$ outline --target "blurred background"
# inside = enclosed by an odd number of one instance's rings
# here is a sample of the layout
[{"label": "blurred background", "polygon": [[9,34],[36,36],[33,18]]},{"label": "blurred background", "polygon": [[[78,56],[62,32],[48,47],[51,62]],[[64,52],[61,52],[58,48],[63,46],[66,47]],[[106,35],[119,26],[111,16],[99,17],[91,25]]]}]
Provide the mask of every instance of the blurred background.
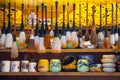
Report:
[{"label": "blurred background", "polygon": [[[108,11],[108,26],[109,26],[113,25],[111,23],[111,14],[112,10],[111,5],[113,2],[114,6],[114,26],[116,23],[116,1],[118,5],[118,23],[120,26],[120,0],[106,0],[108,1],[104,0],[58,0],[59,7],[58,11],[59,9],[58,22],[60,28],[62,25],[62,20],[63,16],[62,11],[62,5],[65,4],[66,6],[66,14],[65,21],[67,24],[67,11],[69,11],[70,17],[69,16],[70,20],[70,25],[72,28],[72,22],[73,18],[72,20],[73,12],[72,13],[73,9],[73,7],[72,6],[75,1],[76,5],[76,26],[80,25],[79,24],[79,4],[81,4],[82,13],[81,14],[81,23],[84,28],[86,25],[86,2],[88,2],[88,21],[90,28],[92,24],[92,8],[90,8],[94,5],[96,6],[95,21],[96,26],[99,27],[100,23],[100,2],[102,5],[102,25],[104,28],[105,24],[105,9],[107,5]],[[36,15],[36,5],[39,5],[39,19],[41,19],[41,3],[44,2],[48,7],[48,15],[47,13],[48,17],[48,22],[50,22],[51,14],[51,4],[53,7],[53,22],[55,25],[55,1],[57,0],[9,0],[5,0],[6,8],[7,6],[6,11],[6,26],[8,22],[7,23],[8,17],[8,5],[9,1],[10,1],[12,5],[11,6],[11,24],[14,24],[13,20],[14,18],[14,2],[16,1],[17,5],[16,14],[17,15],[16,18],[17,18],[16,21],[17,27],[20,27],[21,19],[21,3],[24,3],[25,7],[24,12],[24,20],[25,26],[29,26],[27,25],[28,19],[28,17],[33,11]],[[0,27],[2,27],[3,19],[3,8],[4,0],[0,0]],[[69,7],[67,7],[67,3],[69,2]],[[29,10],[28,7],[28,3],[29,5]]]}]

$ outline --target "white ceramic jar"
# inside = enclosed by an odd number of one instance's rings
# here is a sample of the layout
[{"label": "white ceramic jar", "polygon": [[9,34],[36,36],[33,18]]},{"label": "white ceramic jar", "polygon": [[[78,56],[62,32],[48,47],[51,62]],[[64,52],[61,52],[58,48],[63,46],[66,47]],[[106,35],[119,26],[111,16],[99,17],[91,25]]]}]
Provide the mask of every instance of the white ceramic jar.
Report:
[{"label": "white ceramic jar", "polygon": [[1,61],[1,72],[10,72],[10,61],[6,60],[7,61]]},{"label": "white ceramic jar", "polygon": [[36,67],[37,63],[35,62],[30,62],[29,65],[29,72],[36,72]]},{"label": "white ceramic jar", "polygon": [[21,63],[21,72],[28,72],[29,68],[29,61],[27,60],[22,60]]},{"label": "white ceramic jar", "polygon": [[11,72],[19,72],[20,70],[20,61],[11,61]]}]

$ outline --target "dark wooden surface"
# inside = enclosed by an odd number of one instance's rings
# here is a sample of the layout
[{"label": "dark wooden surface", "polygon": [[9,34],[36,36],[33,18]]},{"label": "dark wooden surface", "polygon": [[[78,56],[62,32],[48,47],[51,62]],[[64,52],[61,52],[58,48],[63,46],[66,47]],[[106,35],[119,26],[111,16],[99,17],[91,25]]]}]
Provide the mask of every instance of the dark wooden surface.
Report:
[{"label": "dark wooden surface", "polygon": [[61,77],[57,76],[59,77],[53,76],[48,77],[44,76],[19,76],[21,77],[17,76],[11,76],[13,77],[7,76],[3,76],[5,77],[0,77],[0,80],[120,80],[120,76],[116,77],[101,77],[103,76],[98,77],[94,77],[94,76],[89,77],[85,76],[83,77],[79,76],[81,77],[77,76],[78,77],[74,76],[73,78],[73,76],[69,77],[71,76],[67,77],[63,76],[64,77],[59,76]]},{"label": "dark wooden surface", "polygon": [[46,76],[47,77],[52,76],[56,76],[57,77],[62,76],[71,77],[72,75],[72,77],[76,76],[77,78],[77,76],[81,77],[86,76],[86,77],[91,76],[96,76],[94,77],[98,76],[102,76],[107,77],[111,76],[115,77],[120,76],[120,73],[118,72],[111,73],[101,72],[84,72],[86,73],[78,72],[56,72],[58,73],[54,72],[16,72],[18,73],[12,72],[6,72],[8,73],[4,72],[0,72],[0,76],[7,76],[5,75],[10,76]]}]

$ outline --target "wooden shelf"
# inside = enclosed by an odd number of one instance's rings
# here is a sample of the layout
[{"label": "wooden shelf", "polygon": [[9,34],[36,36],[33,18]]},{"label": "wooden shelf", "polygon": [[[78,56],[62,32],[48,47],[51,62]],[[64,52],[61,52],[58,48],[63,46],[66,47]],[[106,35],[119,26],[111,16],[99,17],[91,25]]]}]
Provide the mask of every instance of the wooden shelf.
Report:
[{"label": "wooden shelf", "polygon": [[111,73],[99,72],[88,72],[84,73],[78,72],[0,72],[0,76],[120,76],[120,73],[118,72]]},{"label": "wooden shelf", "polygon": [[[62,49],[62,52],[67,52],[65,53],[70,52],[116,52],[112,49]],[[5,52],[11,52],[11,49],[0,49],[0,53]],[[19,52],[31,52],[27,49],[20,49]],[[51,52],[51,49],[47,49],[47,52]],[[32,52],[38,52],[36,51],[38,50],[34,51]],[[120,49],[117,51],[120,52]]]}]

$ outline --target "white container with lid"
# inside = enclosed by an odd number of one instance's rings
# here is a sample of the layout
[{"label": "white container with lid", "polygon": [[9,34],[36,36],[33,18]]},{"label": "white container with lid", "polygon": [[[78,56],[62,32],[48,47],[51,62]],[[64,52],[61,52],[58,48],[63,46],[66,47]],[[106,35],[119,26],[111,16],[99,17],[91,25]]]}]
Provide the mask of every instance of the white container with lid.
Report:
[{"label": "white container with lid", "polygon": [[10,61],[8,60],[3,60],[5,61],[1,61],[1,72],[10,72]]},{"label": "white container with lid", "polygon": [[11,72],[19,72],[20,70],[20,61],[11,61]]}]

